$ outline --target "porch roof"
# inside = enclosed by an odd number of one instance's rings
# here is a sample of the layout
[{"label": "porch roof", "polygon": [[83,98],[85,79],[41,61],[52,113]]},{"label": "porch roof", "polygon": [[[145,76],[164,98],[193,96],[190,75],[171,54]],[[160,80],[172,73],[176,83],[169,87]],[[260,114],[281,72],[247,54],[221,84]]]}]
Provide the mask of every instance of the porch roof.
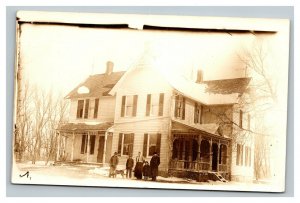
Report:
[{"label": "porch roof", "polygon": [[231,140],[231,138],[224,136],[219,135],[217,131],[218,131],[219,125],[214,123],[210,124],[201,124],[199,128],[193,127],[179,122],[174,120],[172,120],[172,131],[173,133],[184,134],[199,134],[197,133],[203,134],[208,136],[225,140]]},{"label": "porch roof", "polygon": [[67,132],[74,132],[91,131],[107,131],[111,126],[112,128],[113,124],[112,122],[106,122],[104,123],[93,124],[81,123],[68,123],[61,125],[57,128],[58,131]]}]

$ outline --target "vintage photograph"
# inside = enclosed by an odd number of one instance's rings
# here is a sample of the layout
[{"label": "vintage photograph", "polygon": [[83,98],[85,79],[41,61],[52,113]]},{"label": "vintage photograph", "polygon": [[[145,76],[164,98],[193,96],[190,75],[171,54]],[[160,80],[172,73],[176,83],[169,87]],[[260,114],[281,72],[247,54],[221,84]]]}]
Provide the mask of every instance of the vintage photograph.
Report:
[{"label": "vintage photograph", "polygon": [[18,11],[16,19],[15,97],[12,173],[11,181],[15,184],[28,184],[113,187],[241,191],[283,192],[285,188],[288,78],[289,56],[289,19],[279,19],[142,15],[132,14],[74,13],[24,11]]}]

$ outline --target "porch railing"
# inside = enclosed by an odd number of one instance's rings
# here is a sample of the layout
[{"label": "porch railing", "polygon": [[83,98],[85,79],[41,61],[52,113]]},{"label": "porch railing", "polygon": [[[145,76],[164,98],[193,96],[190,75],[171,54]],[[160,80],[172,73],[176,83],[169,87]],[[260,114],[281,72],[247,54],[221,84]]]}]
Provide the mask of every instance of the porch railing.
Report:
[{"label": "porch railing", "polygon": [[[170,169],[180,170],[193,171],[209,171],[211,170],[209,162],[194,161],[178,160],[172,160],[170,163]],[[217,171],[222,171],[227,172],[228,166],[225,164],[219,164],[219,170]]]}]

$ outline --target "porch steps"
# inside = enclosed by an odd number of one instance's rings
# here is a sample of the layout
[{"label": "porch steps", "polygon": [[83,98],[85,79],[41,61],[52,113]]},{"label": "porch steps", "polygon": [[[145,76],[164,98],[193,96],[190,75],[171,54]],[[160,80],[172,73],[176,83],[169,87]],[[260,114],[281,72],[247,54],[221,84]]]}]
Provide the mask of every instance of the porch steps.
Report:
[{"label": "porch steps", "polygon": [[212,175],[217,178],[213,178],[216,179],[222,182],[228,182],[228,180],[227,180],[221,175],[217,172],[210,172],[208,173]]}]

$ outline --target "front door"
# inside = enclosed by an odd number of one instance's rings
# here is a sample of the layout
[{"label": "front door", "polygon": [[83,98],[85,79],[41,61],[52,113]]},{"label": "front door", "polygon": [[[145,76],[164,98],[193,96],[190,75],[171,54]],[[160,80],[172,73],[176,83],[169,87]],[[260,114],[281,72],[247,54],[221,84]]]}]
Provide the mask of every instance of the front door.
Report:
[{"label": "front door", "polygon": [[213,171],[217,171],[218,159],[218,145],[215,143],[213,143],[212,146],[212,153],[213,151],[212,158],[212,169]]},{"label": "front door", "polygon": [[99,142],[98,149],[97,162],[99,163],[103,163],[104,146],[105,142],[105,136],[99,136]]}]

